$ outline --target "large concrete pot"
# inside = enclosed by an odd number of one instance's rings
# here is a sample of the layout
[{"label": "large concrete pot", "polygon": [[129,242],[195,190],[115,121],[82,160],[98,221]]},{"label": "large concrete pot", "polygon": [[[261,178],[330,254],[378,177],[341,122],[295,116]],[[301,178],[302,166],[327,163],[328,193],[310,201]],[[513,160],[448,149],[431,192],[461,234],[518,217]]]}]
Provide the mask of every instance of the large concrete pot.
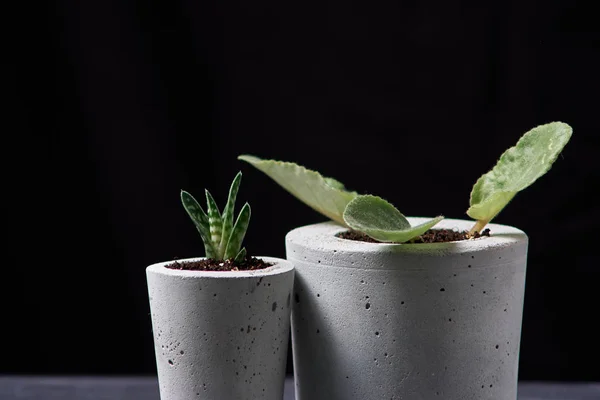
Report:
[{"label": "large concrete pot", "polygon": [[[293,265],[289,261],[266,257],[259,257],[275,265],[266,269],[251,271],[204,272],[166,269],[167,262],[147,266],[147,279],[155,348],[161,400],[252,400],[257,399],[282,400],[289,336],[289,327],[294,271]],[[188,259],[181,262],[199,259]]]},{"label": "large concrete pot", "polygon": [[[288,233],[286,239],[287,259],[294,263],[296,273],[291,327],[297,400],[386,400],[390,399],[421,400],[516,400],[517,380],[528,240],[524,232],[515,228],[496,224],[488,225],[492,236],[468,241],[432,244],[386,244],[359,242],[337,238],[334,234],[346,230],[339,225],[329,222],[298,228]],[[436,227],[468,230],[474,222],[446,219]],[[412,224],[423,222],[423,218],[408,218]]]}]

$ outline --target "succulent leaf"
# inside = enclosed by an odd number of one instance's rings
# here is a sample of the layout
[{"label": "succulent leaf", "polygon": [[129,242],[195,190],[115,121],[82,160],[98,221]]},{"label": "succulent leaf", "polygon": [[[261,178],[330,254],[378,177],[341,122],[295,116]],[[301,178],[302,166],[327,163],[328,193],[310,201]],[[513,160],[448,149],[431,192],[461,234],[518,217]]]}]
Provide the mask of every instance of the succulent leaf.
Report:
[{"label": "succulent leaf", "polygon": [[209,219],[203,209],[193,196],[187,192],[182,190],[180,197],[185,210],[194,223],[201,237],[205,247],[206,258],[218,258],[218,252],[211,239]]},{"label": "succulent leaf", "polygon": [[223,223],[219,209],[214,199],[208,190],[205,190],[207,205],[208,216],[211,239],[214,246],[217,247],[220,245],[222,230]]},{"label": "succulent leaf", "polygon": [[231,232],[223,259],[227,259],[235,257],[239,252],[248,227],[251,214],[250,204],[245,203],[240,212],[237,219],[235,224]]},{"label": "succulent leaf", "polygon": [[239,263],[243,262],[246,258],[247,253],[246,248],[242,248],[238,253],[235,258],[234,261]]},{"label": "succulent leaf", "polygon": [[226,205],[223,211],[222,219],[223,221],[221,239],[219,246],[219,253],[225,255],[229,239],[231,235],[233,227],[234,214],[235,204],[241,181],[242,177],[241,170],[235,177],[230,187],[228,198]]}]

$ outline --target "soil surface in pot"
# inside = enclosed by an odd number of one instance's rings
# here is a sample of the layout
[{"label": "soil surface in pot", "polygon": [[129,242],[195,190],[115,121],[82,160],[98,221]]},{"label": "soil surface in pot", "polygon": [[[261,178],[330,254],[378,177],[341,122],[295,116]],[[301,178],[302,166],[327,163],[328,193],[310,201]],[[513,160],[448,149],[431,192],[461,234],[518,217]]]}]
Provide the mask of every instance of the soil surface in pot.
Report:
[{"label": "soil surface in pot", "polygon": [[[418,243],[440,243],[476,239],[485,236],[490,236],[490,229],[485,229],[481,234],[478,232],[471,236],[468,231],[457,231],[449,229],[431,229],[407,244]],[[363,233],[351,230],[338,233],[336,237],[344,239],[374,243],[382,243],[370,237]]]},{"label": "soil surface in pot", "polygon": [[179,270],[202,271],[243,271],[264,269],[273,265],[272,263],[268,263],[261,259],[253,257],[248,257],[241,262],[237,262],[232,259],[224,260],[205,259],[197,261],[174,261],[173,263],[165,265],[166,268]]}]

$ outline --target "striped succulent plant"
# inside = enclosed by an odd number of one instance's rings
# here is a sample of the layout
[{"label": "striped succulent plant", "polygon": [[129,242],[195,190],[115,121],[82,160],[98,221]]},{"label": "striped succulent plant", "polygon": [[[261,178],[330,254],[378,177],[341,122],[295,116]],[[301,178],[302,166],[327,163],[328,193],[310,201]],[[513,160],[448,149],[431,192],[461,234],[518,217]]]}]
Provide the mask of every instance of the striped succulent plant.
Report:
[{"label": "striped succulent plant", "polygon": [[239,261],[246,259],[246,249],[241,247],[248,227],[251,213],[250,205],[245,202],[234,224],[234,207],[242,176],[240,171],[234,179],[231,185],[227,202],[222,214],[209,191],[205,190],[207,205],[207,213],[199,204],[192,195],[185,191],[181,190],[181,199],[183,206],[195,225],[203,241],[207,258],[221,261],[232,259]]}]

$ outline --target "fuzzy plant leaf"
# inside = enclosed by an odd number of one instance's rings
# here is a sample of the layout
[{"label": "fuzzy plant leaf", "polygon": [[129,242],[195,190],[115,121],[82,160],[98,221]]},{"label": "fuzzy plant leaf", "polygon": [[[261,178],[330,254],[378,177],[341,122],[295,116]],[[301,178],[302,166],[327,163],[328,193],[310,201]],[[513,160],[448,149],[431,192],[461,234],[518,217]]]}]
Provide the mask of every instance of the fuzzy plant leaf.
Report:
[{"label": "fuzzy plant leaf", "polygon": [[233,227],[234,215],[235,204],[241,181],[242,177],[241,170],[235,177],[230,187],[228,198],[225,208],[224,207],[222,218],[223,222],[222,227],[222,234],[221,239],[219,245],[219,250],[220,254],[224,254],[226,251],[229,239],[231,235]]},{"label": "fuzzy plant leaf", "polygon": [[207,207],[211,240],[213,244],[218,244],[221,240],[222,229],[223,223],[219,209],[214,199],[208,190],[205,190],[206,197],[207,203]]},{"label": "fuzzy plant leaf", "polygon": [[294,163],[274,160],[265,160],[249,155],[240,155],[238,159],[245,161],[264,173],[298,199],[316,211],[339,224],[346,225],[343,216],[344,211],[349,202],[359,195],[355,192],[347,191],[342,183],[332,178],[324,177],[319,173]]},{"label": "fuzzy plant leaf", "polygon": [[330,186],[335,189],[345,191],[345,187],[344,184],[337,180],[333,178],[329,177],[324,177],[324,181]]},{"label": "fuzzy plant leaf", "polygon": [[251,212],[250,205],[246,202],[239,214],[230,236],[228,239],[228,243],[224,255],[224,259],[232,258],[237,256],[240,251],[242,243],[246,233],[249,223]]},{"label": "fuzzy plant leaf", "polygon": [[192,195],[182,189],[180,197],[185,210],[195,225],[200,235],[205,247],[206,258],[218,258],[218,250],[214,245],[211,238],[209,219],[204,210]]},{"label": "fuzzy plant leaf", "polygon": [[512,199],[518,192],[528,187],[547,172],[570,139],[572,134],[572,129],[568,124],[560,122],[553,122],[538,126],[525,133],[514,146],[504,152],[495,166],[488,172],[480,177],[473,187],[470,198],[470,208],[466,211],[470,217],[479,221],[472,231],[479,231],[501,211]]},{"label": "fuzzy plant leaf", "polygon": [[391,204],[385,200],[379,197],[371,195],[360,195],[351,201],[347,206],[343,215],[346,224],[351,228],[366,234],[372,238],[382,242],[394,242],[401,243],[406,242],[421,235],[442,220],[444,216],[439,216],[422,224],[416,226],[412,226],[402,213]]}]

